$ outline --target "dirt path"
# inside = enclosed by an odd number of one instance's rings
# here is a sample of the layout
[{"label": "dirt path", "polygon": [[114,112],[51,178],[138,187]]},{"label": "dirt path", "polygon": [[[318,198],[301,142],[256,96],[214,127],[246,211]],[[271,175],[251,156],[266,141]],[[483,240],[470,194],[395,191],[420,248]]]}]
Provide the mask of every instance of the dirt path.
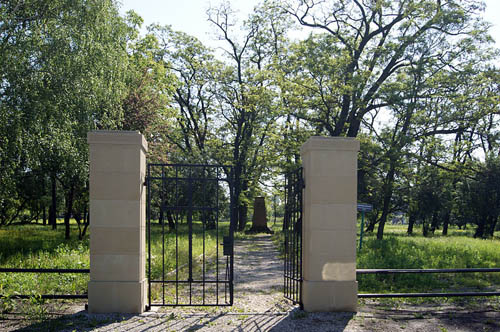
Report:
[{"label": "dirt path", "polygon": [[467,304],[403,305],[397,302],[367,301],[361,302],[358,314],[344,313],[305,313],[283,299],[282,290],[283,281],[282,272],[282,262],[278,257],[278,253],[269,236],[262,235],[239,241],[235,246],[235,290],[234,305],[229,308],[166,308],[141,315],[89,315],[79,306],[69,306],[54,318],[28,326],[13,315],[9,318],[0,321],[0,331],[93,331],[97,332],[118,331],[140,332],[147,331],[289,331],[341,331],[345,332],[372,331],[390,332],[395,331],[426,332],[467,331],[500,331],[500,299],[496,298]]}]

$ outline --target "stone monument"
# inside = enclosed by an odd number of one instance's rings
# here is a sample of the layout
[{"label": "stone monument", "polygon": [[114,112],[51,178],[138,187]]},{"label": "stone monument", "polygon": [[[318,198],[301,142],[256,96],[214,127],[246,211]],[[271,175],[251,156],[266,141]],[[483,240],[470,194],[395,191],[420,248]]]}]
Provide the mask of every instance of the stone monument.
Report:
[{"label": "stone monument", "polygon": [[254,202],[254,211],[252,221],[252,226],[248,232],[251,233],[260,233],[262,232],[271,234],[274,232],[268,228],[267,223],[267,213],[265,201],[265,197],[255,197]]}]

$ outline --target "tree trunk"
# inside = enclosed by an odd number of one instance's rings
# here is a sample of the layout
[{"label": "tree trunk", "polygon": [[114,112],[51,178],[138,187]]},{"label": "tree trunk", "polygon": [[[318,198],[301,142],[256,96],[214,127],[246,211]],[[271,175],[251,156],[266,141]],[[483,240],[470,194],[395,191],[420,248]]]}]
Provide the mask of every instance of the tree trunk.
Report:
[{"label": "tree trunk", "polygon": [[74,218],[77,224],[79,233],[78,235],[78,239],[81,240],[83,239],[82,235],[81,222],[82,217],[79,211],[74,213]]},{"label": "tree trunk", "polygon": [[161,225],[163,225],[164,221],[164,211],[163,204],[164,206],[163,201],[160,206],[159,223]]},{"label": "tree trunk", "polygon": [[239,221],[238,227],[238,231],[243,231],[245,228],[247,221],[247,215],[248,207],[246,203],[240,203],[238,211],[238,223]]},{"label": "tree trunk", "polygon": [[173,218],[172,213],[169,209],[166,213],[167,217],[169,230],[171,231],[175,230],[175,223]]},{"label": "tree trunk", "polygon": [[370,215],[373,215],[369,218],[369,222],[367,226],[366,227],[365,231],[368,232],[372,233],[374,230],[375,226],[377,223],[377,221],[378,211],[373,211],[375,212]]},{"label": "tree trunk", "polygon": [[49,224],[52,225],[52,229],[55,230],[57,227],[57,205],[56,184],[56,180],[55,175],[52,175],[51,180],[51,197],[52,201],[51,206],[49,212]]},{"label": "tree trunk", "polygon": [[43,224],[44,226],[48,223],[47,222],[46,207],[45,206],[41,207],[43,208]]},{"label": "tree trunk", "polygon": [[492,237],[494,236],[494,234],[496,226],[498,220],[498,216],[493,216],[495,217],[491,217],[491,219],[489,223],[488,222],[488,227],[487,236]]},{"label": "tree trunk", "polygon": [[85,237],[87,229],[88,229],[90,221],[90,211],[87,211],[87,205],[85,205],[84,210],[84,214],[83,212],[84,218],[83,216],[84,223],[84,227],[81,235],[83,240],[84,236]]},{"label": "tree trunk", "polygon": [[474,236],[474,238],[483,238],[484,236],[484,225],[485,223],[484,218],[480,218],[480,220],[476,229]]},{"label": "tree trunk", "polygon": [[429,235],[429,227],[428,227],[426,219],[424,219],[422,224],[422,228],[423,236],[426,237]]},{"label": "tree trunk", "polygon": [[444,218],[443,224],[443,228],[442,235],[446,236],[448,232],[448,228],[450,219],[450,213],[451,212],[447,211]]},{"label": "tree trunk", "polygon": [[[37,209],[35,213],[31,215],[31,219],[30,222],[35,221],[33,222],[37,223],[40,216],[41,211],[39,210],[41,209]],[[31,214],[31,211],[30,212]]]},{"label": "tree trunk", "polygon": [[65,239],[69,240],[70,238],[70,219],[72,214],[73,208],[73,204],[74,194],[75,184],[72,182],[70,186],[68,194],[66,198],[66,211],[64,219],[65,229]]},{"label": "tree trunk", "polygon": [[436,229],[437,229],[438,223],[439,220],[437,211],[434,211],[433,216],[432,214],[431,228],[430,230],[432,234],[434,234]]},{"label": "tree trunk", "polygon": [[377,234],[377,239],[382,241],[383,237],[384,227],[389,213],[390,203],[392,198],[393,190],[392,191],[394,181],[395,169],[395,161],[391,161],[391,165],[386,177],[386,181],[384,187],[384,196],[382,213],[379,224]]},{"label": "tree trunk", "polygon": [[415,213],[410,213],[409,216],[409,220],[407,232],[408,235],[412,235],[413,233],[414,224],[416,220],[416,216]]}]

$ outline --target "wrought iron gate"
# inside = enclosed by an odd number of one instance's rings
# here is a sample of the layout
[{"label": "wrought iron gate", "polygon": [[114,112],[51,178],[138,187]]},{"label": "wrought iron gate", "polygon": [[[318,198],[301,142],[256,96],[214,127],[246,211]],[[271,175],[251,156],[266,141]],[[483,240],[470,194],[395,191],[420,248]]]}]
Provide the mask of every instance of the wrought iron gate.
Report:
[{"label": "wrought iron gate", "polygon": [[284,297],[290,300],[295,304],[299,304],[302,308],[302,299],[301,295],[302,291],[302,219],[303,187],[304,189],[303,173],[303,168],[301,167],[296,170],[285,175],[285,211],[283,224],[284,242]]},{"label": "wrought iron gate", "polygon": [[235,201],[233,195],[232,167],[217,165],[155,164],[148,164],[146,181],[147,189],[147,269],[149,288],[149,306],[230,306],[233,302],[233,241]]}]

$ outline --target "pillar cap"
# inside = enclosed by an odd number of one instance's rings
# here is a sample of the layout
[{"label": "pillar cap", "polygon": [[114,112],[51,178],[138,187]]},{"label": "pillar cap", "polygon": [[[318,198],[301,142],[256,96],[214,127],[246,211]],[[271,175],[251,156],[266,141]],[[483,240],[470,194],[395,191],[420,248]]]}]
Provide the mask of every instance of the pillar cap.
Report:
[{"label": "pillar cap", "polygon": [[99,130],[88,132],[87,137],[87,142],[90,144],[109,144],[140,145],[145,152],[149,151],[148,150],[148,145],[146,140],[142,134],[138,131],[130,131],[108,130]]},{"label": "pillar cap", "polygon": [[316,136],[312,136],[301,146],[301,153],[302,155],[310,151],[324,150],[335,151],[349,151],[358,152],[360,147],[360,143],[357,139],[349,137],[328,137]]}]

